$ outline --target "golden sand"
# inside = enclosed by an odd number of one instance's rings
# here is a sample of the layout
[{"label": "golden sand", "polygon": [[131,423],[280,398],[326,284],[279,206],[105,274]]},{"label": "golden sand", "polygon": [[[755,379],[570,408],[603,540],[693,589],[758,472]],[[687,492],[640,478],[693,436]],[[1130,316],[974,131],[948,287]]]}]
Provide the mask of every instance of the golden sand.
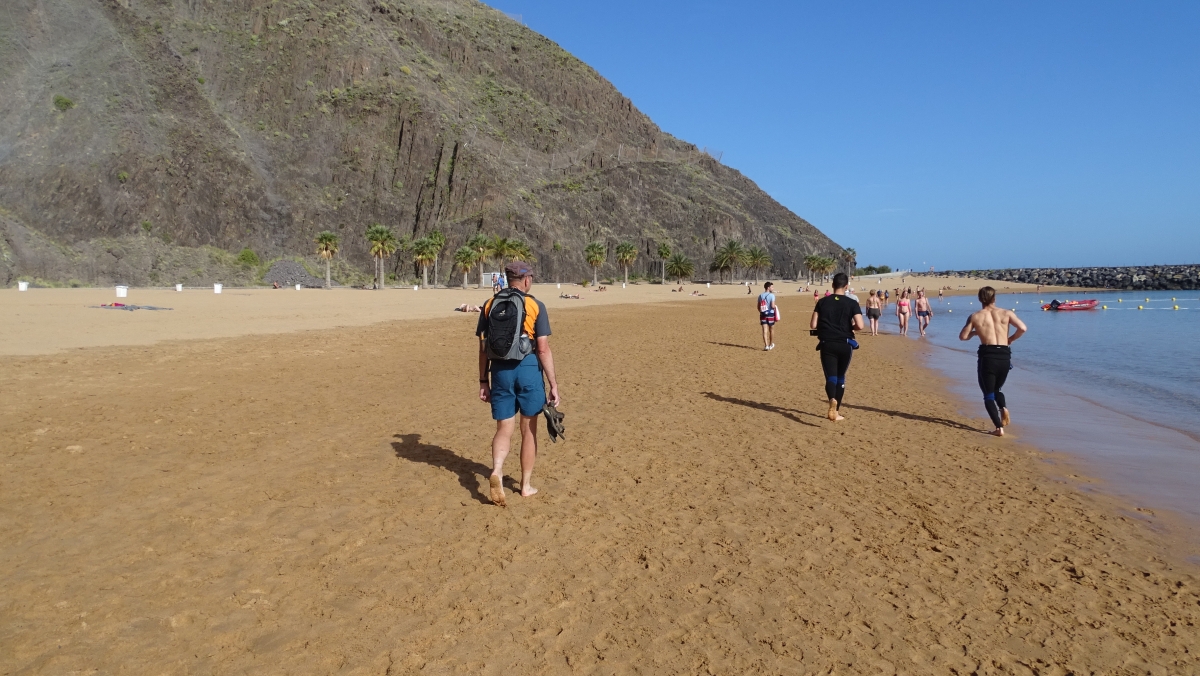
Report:
[{"label": "golden sand", "polygon": [[[515,493],[516,452],[509,457],[507,510],[488,501],[490,415],[476,396],[474,314],[301,332],[357,319],[349,306],[336,320],[283,306],[312,292],[252,292],[272,304],[264,323],[234,296],[175,302],[177,316],[75,309],[81,335],[95,330],[165,340],[218,331],[264,334],[0,358],[0,673],[639,673],[1068,674],[1197,673],[1200,599],[1196,567],[1168,558],[1165,537],[1119,514],[1109,503],[1044,477],[1034,450],[981,434],[901,338],[865,338],[852,363],[843,422],[827,422],[821,374],[804,322],[812,301],[785,296],[775,351],[762,352],[756,320],[745,299],[600,305],[590,297],[571,310],[549,297],[568,441],[542,445],[532,499]],[[44,332],[40,350],[74,347],[89,338]],[[355,309],[389,293],[346,292],[326,292]],[[429,292],[431,313],[475,292]],[[226,324],[209,328],[212,307]]]}]

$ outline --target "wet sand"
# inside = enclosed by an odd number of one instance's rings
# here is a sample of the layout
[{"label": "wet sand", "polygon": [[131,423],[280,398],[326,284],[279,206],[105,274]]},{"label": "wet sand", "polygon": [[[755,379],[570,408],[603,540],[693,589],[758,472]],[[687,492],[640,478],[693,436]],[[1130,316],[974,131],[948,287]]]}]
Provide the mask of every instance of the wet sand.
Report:
[{"label": "wet sand", "polygon": [[358,673],[788,673],[937,674],[1196,673],[1200,619],[1197,568],[1170,558],[1171,543],[1106,500],[1045,477],[1036,450],[982,435],[906,340],[866,337],[852,365],[846,422],[825,422],[819,365],[803,323],[812,301],[786,298],[775,352],[761,352],[757,326],[742,299],[551,309],[568,441],[542,447],[532,499],[510,496],[507,510],[486,504],[490,416],[475,396],[474,315],[0,358],[0,647],[0,672]]}]

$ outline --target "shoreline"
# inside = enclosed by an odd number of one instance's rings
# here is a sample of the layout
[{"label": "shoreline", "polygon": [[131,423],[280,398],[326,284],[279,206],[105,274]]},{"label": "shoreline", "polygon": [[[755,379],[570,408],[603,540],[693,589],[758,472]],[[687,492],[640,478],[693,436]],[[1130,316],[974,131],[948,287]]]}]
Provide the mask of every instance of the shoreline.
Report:
[{"label": "shoreline", "polygon": [[199,670],[239,671],[268,660],[282,670],[483,670],[486,665],[545,672],[605,667],[670,673],[821,670],[834,666],[874,674],[914,662],[921,671],[1008,669],[1115,671],[1135,663],[1179,673],[1196,668],[1200,591],[1199,567],[1173,558],[1170,538],[1113,509],[1114,503],[1046,477],[1037,449],[975,433],[940,375],[920,362],[916,344],[868,338],[852,364],[845,423],[823,422],[819,365],[800,320],[812,303],[786,306],[778,350],[763,354],[749,310],[732,301],[705,305],[706,321],[698,324],[687,302],[594,307],[585,312],[551,312],[568,441],[543,446],[534,480],[543,492],[503,510],[486,504],[490,420],[473,393],[473,332],[450,318],[0,358],[0,434],[13,439],[0,480],[0,575],[14,603],[0,610],[12,633],[3,668],[128,668],[184,662]]}]

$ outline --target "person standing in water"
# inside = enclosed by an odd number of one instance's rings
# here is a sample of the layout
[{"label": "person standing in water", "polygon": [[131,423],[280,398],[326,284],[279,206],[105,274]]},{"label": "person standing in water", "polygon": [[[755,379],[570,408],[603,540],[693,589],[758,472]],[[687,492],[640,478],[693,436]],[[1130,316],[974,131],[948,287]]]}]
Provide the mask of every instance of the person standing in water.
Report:
[{"label": "person standing in water", "polygon": [[764,286],[764,292],[758,296],[758,309],[764,344],[764,351],[771,351],[775,346],[773,340],[773,328],[778,318],[778,310],[772,282],[766,282]]},{"label": "person standing in water", "polygon": [[881,294],[872,289],[868,297],[866,313],[870,324],[871,336],[878,336],[878,327],[882,309],[882,302]]},{"label": "person standing in water", "polygon": [[829,406],[827,416],[830,421],[840,421],[844,419],[839,410],[845,395],[845,378],[851,359],[853,349],[857,347],[853,331],[864,329],[861,309],[858,303],[845,295],[849,279],[845,273],[837,273],[832,280],[833,293],[819,300],[816,305],[810,321],[810,328],[817,331],[821,364],[826,379],[825,388]]},{"label": "person standing in water", "polygon": [[925,336],[933,313],[931,305],[928,299],[925,295],[925,291],[922,289],[917,292],[917,298],[915,304],[915,308],[919,323],[919,327],[921,336]]},{"label": "person standing in water", "polygon": [[898,293],[898,299],[896,305],[896,315],[898,319],[899,329],[899,334],[906,336],[908,328],[908,323],[910,312],[910,302],[908,299],[908,292],[901,289]]},{"label": "person standing in water", "polygon": [[[983,308],[969,316],[958,337],[964,342],[978,336],[980,343],[978,350],[977,372],[978,382],[983,394],[985,406],[995,429],[987,433],[1003,437],[1005,428],[1011,422],[1004,395],[1001,390],[1012,367],[1010,345],[1026,333],[1027,327],[1013,312],[995,306],[995,289],[986,285],[977,293]],[[1010,335],[1010,326],[1017,329]]]}]

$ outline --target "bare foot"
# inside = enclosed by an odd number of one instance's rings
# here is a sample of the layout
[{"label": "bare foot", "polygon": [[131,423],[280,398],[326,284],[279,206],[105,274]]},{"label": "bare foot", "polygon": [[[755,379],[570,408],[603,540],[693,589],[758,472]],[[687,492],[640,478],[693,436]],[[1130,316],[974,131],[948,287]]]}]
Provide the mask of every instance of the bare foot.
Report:
[{"label": "bare foot", "polygon": [[530,497],[538,493],[538,489],[529,486],[521,489],[520,493],[522,497]]},{"label": "bare foot", "polygon": [[1002,426],[1007,426],[1010,424],[1011,420],[1009,412],[1007,408],[1001,408],[1001,418]]},{"label": "bare foot", "polygon": [[507,507],[502,481],[502,477],[497,475],[490,475],[490,498],[493,503],[502,507]]},{"label": "bare foot", "polygon": [[829,401],[829,408],[827,414],[827,418],[831,421],[837,421],[845,419],[839,414],[837,400],[831,398]]},{"label": "bare foot", "polygon": [[993,436],[1000,437],[1004,436],[1003,428],[998,428],[991,431],[983,430],[984,433]]}]

